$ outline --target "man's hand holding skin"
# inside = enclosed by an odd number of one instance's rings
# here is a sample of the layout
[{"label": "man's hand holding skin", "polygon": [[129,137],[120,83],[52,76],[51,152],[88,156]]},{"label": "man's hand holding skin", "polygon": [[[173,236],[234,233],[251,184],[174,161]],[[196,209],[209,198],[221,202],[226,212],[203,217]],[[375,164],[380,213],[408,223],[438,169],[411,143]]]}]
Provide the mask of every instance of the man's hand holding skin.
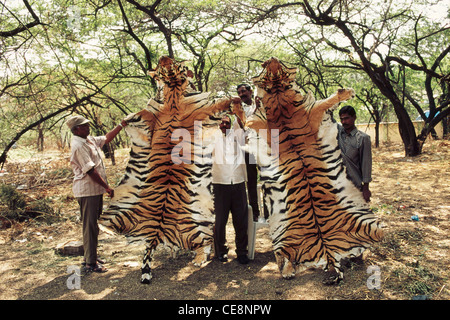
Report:
[{"label": "man's hand holding skin", "polygon": [[105,188],[107,194],[112,198],[114,195],[114,190],[111,188],[109,186],[99,174],[95,168],[92,168],[91,170],[86,173],[91,177],[91,178],[93,181]]},{"label": "man's hand holding skin", "polygon": [[[98,173],[95,169],[96,168],[92,168],[91,170],[86,173],[93,179],[93,180],[104,188],[105,188],[107,194],[112,198],[114,197],[114,191],[104,180]],[[122,128],[126,127],[128,123],[124,120],[122,120],[120,124],[121,125],[118,125],[112,130],[105,135],[106,139],[105,144],[111,142],[122,129]]]}]

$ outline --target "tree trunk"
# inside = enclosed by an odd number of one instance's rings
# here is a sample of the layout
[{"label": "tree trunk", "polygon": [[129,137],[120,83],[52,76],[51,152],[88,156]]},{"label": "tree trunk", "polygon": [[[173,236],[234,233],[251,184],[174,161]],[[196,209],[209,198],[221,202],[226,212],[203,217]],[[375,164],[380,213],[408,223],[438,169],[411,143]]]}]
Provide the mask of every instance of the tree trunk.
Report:
[{"label": "tree trunk", "polygon": [[378,67],[372,64],[365,55],[363,49],[353,35],[352,31],[348,27],[345,22],[335,20],[327,16],[325,16],[329,19],[328,23],[333,24],[342,31],[346,38],[350,40],[352,46],[361,60],[361,66],[364,71],[370,78],[375,85],[386,98],[392,103],[399,122],[399,132],[404,145],[406,156],[415,156],[419,155],[421,151],[413,124],[402,102],[398,97],[388,78],[385,73],[386,71],[386,66]]},{"label": "tree trunk", "polygon": [[403,142],[405,150],[405,156],[416,156],[420,154],[421,150],[416,134],[414,126],[403,104],[396,94],[388,79],[382,74],[383,70],[374,70],[370,68],[364,69],[373,82],[379,89],[384,96],[389,99],[393,106],[398,120],[399,128],[399,133]]},{"label": "tree trunk", "polygon": [[40,124],[37,129],[38,129],[37,147],[37,149],[40,153],[41,152],[44,150],[44,137],[43,130]]},{"label": "tree trunk", "polygon": [[444,138],[448,138],[449,137],[450,127],[450,122],[448,117],[444,117],[443,121],[442,119],[443,131],[443,136]]},{"label": "tree trunk", "polygon": [[405,156],[416,156],[421,154],[421,148],[417,138],[414,126],[403,104],[398,101],[399,105],[394,105],[394,109],[398,119],[399,127],[399,132],[401,137],[404,144],[405,152]]},{"label": "tree trunk", "polygon": [[379,140],[380,140],[379,136],[380,122],[377,120],[375,123],[375,147],[378,148],[379,148]]}]

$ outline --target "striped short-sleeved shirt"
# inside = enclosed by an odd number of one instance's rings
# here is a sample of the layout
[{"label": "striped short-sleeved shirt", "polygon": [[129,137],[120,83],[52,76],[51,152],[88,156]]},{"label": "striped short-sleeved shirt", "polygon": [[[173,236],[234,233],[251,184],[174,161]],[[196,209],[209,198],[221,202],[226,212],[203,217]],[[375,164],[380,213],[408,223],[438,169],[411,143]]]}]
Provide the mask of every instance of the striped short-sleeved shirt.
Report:
[{"label": "striped short-sleeved shirt", "polygon": [[73,136],[72,141],[70,163],[74,173],[73,188],[74,196],[78,198],[83,197],[100,195],[105,193],[105,189],[97,183],[93,181],[87,173],[89,171],[94,167],[101,177],[106,181],[106,173],[103,161],[101,155],[101,149],[105,143],[107,137],[103,136],[95,137],[89,136],[85,139],[78,136]]}]

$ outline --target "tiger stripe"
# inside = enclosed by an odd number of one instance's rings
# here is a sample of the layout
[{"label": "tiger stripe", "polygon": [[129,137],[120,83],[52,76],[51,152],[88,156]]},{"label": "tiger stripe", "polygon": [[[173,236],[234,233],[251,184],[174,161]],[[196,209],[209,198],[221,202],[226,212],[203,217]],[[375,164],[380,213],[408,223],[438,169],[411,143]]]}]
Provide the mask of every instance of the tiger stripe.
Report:
[{"label": "tiger stripe", "polygon": [[307,267],[334,268],[342,279],[343,275],[341,264],[343,258],[359,256],[367,248],[382,238],[382,229],[380,223],[363,199],[360,191],[356,189],[347,177],[337,142],[337,127],[327,110],[337,106],[339,102],[352,98],[354,94],[353,89],[342,89],[328,99],[316,101],[310,92],[303,96],[294,81],[296,69],[287,67],[274,57],[264,62],[261,74],[253,79],[262,102],[263,107],[257,111],[254,119],[247,119],[249,127],[261,128],[265,126],[270,130],[277,129],[279,133],[279,152],[277,160],[273,159],[270,165],[261,169],[261,179],[266,194],[264,200],[270,212],[270,232],[277,262],[283,277],[290,278]]},{"label": "tiger stripe", "polygon": [[[162,244],[174,250],[181,248],[195,251],[194,264],[199,265],[206,261],[210,253],[213,240],[213,200],[211,190],[211,160],[203,155],[207,152],[206,147],[200,145],[193,139],[178,141],[173,138],[178,129],[184,129],[192,138],[201,127],[207,128],[217,125],[218,113],[229,108],[232,99],[211,100],[208,93],[191,94],[187,92],[186,68],[184,64],[167,57],[161,57],[157,69],[151,73],[158,84],[160,94],[149,102],[147,108],[127,117],[128,126],[126,128],[132,142],[130,157],[125,174],[115,191],[115,195],[99,221],[102,226],[117,233],[126,235],[130,242],[145,241],[146,249],[142,265],[142,283],[149,283],[151,278],[151,263],[153,252],[158,245]],[[179,163],[175,164],[172,155],[174,151],[178,156]]]}]

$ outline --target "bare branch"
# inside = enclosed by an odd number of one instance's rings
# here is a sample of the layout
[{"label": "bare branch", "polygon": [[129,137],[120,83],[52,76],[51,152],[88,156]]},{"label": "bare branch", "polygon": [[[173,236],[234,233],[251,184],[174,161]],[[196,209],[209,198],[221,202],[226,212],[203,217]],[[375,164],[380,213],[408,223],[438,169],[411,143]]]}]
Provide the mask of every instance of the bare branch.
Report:
[{"label": "bare branch", "polygon": [[140,38],[134,33],[131,25],[126,14],[122,4],[121,0],[117,0],[122,14],[122,16],[128,28],[124,30],[124,31],[132,37],[139,45],[144,51],[146,58],[147,65],[146,65],[145,69],[142,64],[135,54],[132,54],[135,59],[141,67],[141,69],[143,69],[144,74],[146,74],[148,70],[152,69],[151,55],[150,51]]},{"label": "bare branch", "polygon": [[29,0],[23,0],[24,3],[27,9],[33,18],[33,21],[26,24],[24,24],[7,8],[3,2],[1,4],[19,21],[20,25],[16,28],[12,30],[6,31],[0,31],[0,37],[5,37],[3,38],[12,37],[22,32],[27,31],[32,28],[38,25],[42,24],[39,18],[33,10],[31,6],[28,1]]},{"label": "bare branch", "polygon": [[165,25],[161,19],[157,14],[156,10],[158,6],[161,2],[161,0],[156,0],[150,7],[142,5],[138,2],[134,0],[125,0],[133,5],[139,10],[147,14],[152,20],[152,21],[156,23],[159,29],[163,34],[166,40],[168,51],[168,55],[173,58],[174,56],[173,48],[172,43],[172,33],[170,29]]}]

